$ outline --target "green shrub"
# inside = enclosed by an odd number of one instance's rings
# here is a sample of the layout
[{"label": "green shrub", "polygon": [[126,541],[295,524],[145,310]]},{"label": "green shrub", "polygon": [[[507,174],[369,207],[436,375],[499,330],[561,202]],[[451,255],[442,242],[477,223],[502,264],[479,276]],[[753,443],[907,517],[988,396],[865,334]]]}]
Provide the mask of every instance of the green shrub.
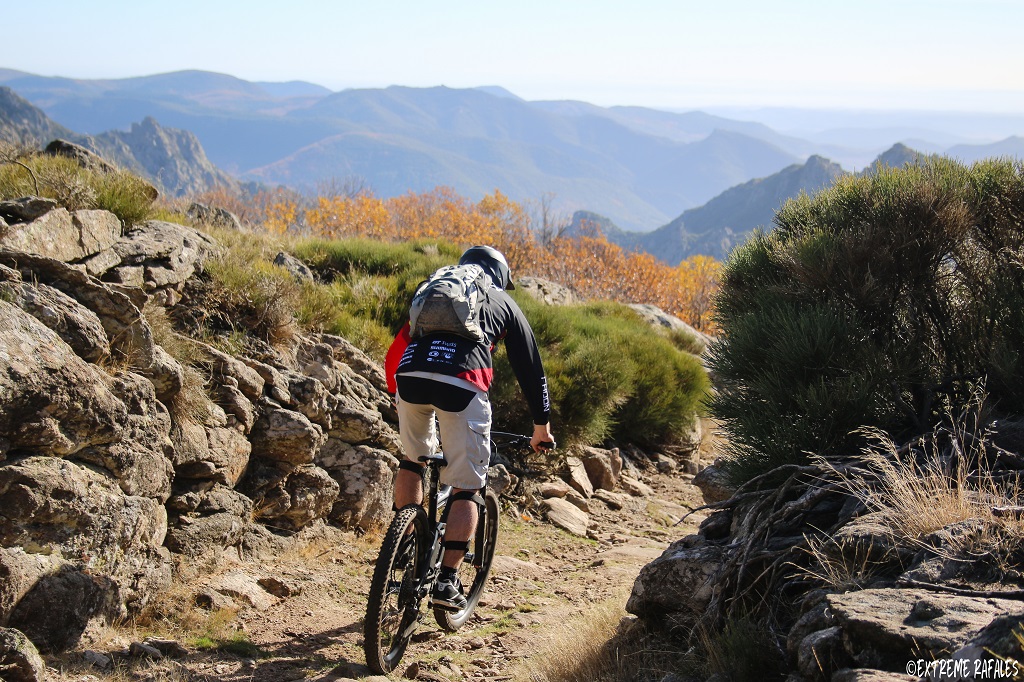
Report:
[{"label": "green shrub", "polygon": [[[646,445],[674,444],[692,426],[695,415],[708,387],[707,378],[697,358],[679,350],[664,336],[657,333],[627,306],[613,303],[597,303],[579,306],[546,306],[523,294],[516,297],[539,339],[551,394],[554,426],[559,437],[566,442],[596,443],[609,439]],[[495,405],[495,421],[499,428],[520,428],[531,421],[504,354],[496,355],[496,380],[492,395]]]},{"label": "green shrub", "polygon": [[[315,270],[319,282],[300,284],[271,261],[281,247],[250,235],[224,235],[225,254],[207,266],[209,285],[204,308],[216,311],[219,333],[226,338],[241,329],[274,343],[287,339],[294,326],[343,336],[381,361],[396,332],[406,321],[413,289],[439,267],[456,261],[462,250],[444,243],[385,244],[366,240],[297,240],[286,247]],[[668,335],[656,332],[627,306],[607,302],[568,307],[544,306],[527,295],[515,294],[537,336],[548,377],[555,430],[562,443],[594,443],[609,439],[654,445],[673,443],[692,426],[695,412],[707,389],[707,378],[697,358],[678,349]],[[495,359],[496,380],[491,393],[497,429],[524,431],[533,422],[504,352],[504,345],[499,343]]]},{"label": "green shrub", "polygon": [[107,173],[85,169],[72,159],[38,154],[19,159],[21,165],[9,162],[0,164],[0,201],[38,194],[53,199],[70,211],[85,209],[103,209],[114,213],[126,225],[133,225],[148,218],[157,193],[148,182],[126,171]]},{"label": "green shrub", "polygon": [[264,259],[252,259],[245,257],[244,252],[229,250],[205,266],[211,281],[208,304],[222,327],[230,331],[243,330],[273,345],[283,345],[293,338],[296,328],[294,311],[298,309],[302,296],[302,286],[285,270]]},{"label": "green shrub", "polygon": [[1024,229],[1024,168],[1018,163],[996,160],[967,167],[943,158],[919,166],[884,170],[871,177],[846,177],[814,197],[804,196],[788,202],[776,216],[776,231],[757,235],[730,256],[717,304],[721,336],[710,357],[718,383],[710,411],[723,422],[731,443],[734,471],[741,480],[785,463],[805,461],[808,453],[832,455],[854,444],[853,430],[863,426],[878,427],[896,436],[927,432],[946,406],[966,404],[971,386],[984,379],[1000,409],[1018,415],[1024,406],[1019,350],[1024,342]]}]

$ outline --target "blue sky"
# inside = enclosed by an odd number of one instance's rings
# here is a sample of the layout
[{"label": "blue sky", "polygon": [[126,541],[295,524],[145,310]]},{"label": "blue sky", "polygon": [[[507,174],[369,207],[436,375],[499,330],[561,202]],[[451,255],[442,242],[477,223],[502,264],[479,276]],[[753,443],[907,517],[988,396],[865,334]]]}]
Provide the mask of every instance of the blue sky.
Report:
[{"label": "blue sky", "polygon": [[86,78],[116,78],[190,69],[218,71],[250,80],[308,80],[335,90],[352,87],[500,85],[527,99],[579,99],[602,105],[630,104],[671,108],[726,106],[795,106],[821,108],[898,109],[1024,112],[1024,2],[1013,0],[729,0],[694,2],[687,0],[517,0],[513,2],[369,0],[292,0],[288,2],[193,0],[158,3],[145,0],[0,0],[6,29],[0,45],[0,66],[39,74]]}]

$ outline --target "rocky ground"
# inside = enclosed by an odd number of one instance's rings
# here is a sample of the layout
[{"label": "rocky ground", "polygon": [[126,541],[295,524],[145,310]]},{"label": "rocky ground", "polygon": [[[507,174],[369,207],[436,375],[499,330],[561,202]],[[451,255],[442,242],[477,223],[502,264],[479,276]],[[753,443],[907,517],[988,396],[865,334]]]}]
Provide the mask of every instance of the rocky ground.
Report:
[{"label": "rocky ground", "polygon": [[[270,560],[225,562],[217,571],[176,587],[161,606],[173,619],[89,632],[75,651],[47,661],[50,681],[87,682],[122,680],[222,680],[226,681],[341,680],[367,677],[361,646],[365,600],[380,533],[357,534],[323,527],[306,531],[291,550]],[[487,679],[510,680],[523,676],[534,656],[567,619],[611,598],[623,606],[639,569],[662,552],[669,542],[692,532],[704,517],[697,513],[678,526],[672,524],[702,501],[688,474],[649,474],[653,496],[628,496],[619,511],[594,497],[590,501],[590,538],[574,536],[506,503],[491,582],[475,618],[458,634],[443,634],[428,614],[398,670],[408,677],[435,680]],[[186,649],[156,661],[144,655],[129,656],[127,649],[149,636],[173,640]],[[216,603],[206,611],[190,606],[196,595]]]}]

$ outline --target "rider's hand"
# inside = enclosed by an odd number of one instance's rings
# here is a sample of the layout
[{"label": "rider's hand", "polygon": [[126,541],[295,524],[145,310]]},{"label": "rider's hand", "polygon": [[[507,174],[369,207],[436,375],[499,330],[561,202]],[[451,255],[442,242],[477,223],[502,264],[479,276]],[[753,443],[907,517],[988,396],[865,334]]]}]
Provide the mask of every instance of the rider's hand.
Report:
[{"label": "rider's hand", "polygon": [[[540,425],[535,425],[533,435],[531,439],[530,444],[533,450],[538,453],[550,447],[555,441],[550,429],[550,423]],[[550,444],[546,447],[542,447],[540,443],[545,443]]]}]

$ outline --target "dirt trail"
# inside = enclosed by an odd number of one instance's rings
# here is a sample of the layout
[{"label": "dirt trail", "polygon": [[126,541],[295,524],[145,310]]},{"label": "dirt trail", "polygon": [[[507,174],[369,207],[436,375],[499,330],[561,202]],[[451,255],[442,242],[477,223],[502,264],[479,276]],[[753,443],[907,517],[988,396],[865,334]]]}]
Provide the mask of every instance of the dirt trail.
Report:
[{"label": "dirt trail", "polygon": [[[541,521],[503,512],[497,554],[487,591],[472,621],[456,634],[444,634],[427,614],[394,677],[418,672],[419,680],[509,679],[520,661],[537,654],[539,642],[571,617],[617,594],[624,600],[640,568],[661,553],[669,542],[694,531],[703,516],[696,513],[677,527],[673,523],[701,502],[700,492],[689,482],[692,477],[675,474],[650,476],[647,481],[656,493],[651,497],[632,497],[622,510],[614,510],[598,499],[591,499],[592,540],[575,537]],[[51,662],[51,680],[84,682],[136,680],[282,682],[289,680],[337,681],[368,676],[361,647],[365,597],[380,538],[336,530],[270,562],[224,565],[223,573],[240,571],[256,578],[272,576],[280,582],[275,591],[287,595],[258,607],[246,605],[226,619],[222,631],[236,630],[234,651],[194,649],[195,642],[181,636],[191,654],[177,661],[119,663],[115,672],[104,672],[81,661],[85,648],[110,652],[147,633],[145,629],[106,633],[103,640],[84,640],[80,651]]]}]

